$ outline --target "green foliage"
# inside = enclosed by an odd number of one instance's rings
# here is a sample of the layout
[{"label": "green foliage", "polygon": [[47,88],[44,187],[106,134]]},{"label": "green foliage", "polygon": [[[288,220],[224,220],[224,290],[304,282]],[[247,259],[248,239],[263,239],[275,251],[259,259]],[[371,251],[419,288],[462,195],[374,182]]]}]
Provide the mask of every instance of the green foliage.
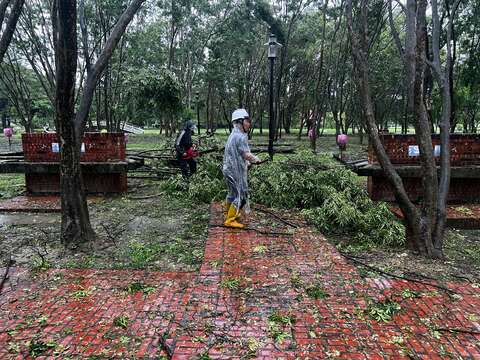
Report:
[{"label": "green foliage", "polygon": [[225,196],[226,187],[221,169],[221,163],[213,157],[205,156],[198,161],[198,171],[190,178],[188,182],[180,175],[172,177],[162,184],[162,189],[169,194],[187,198],[196,202],[210,203],[212,201],[219,200]]},{"label": "green foliage", "polygon": [[164,115],[176,117],[181,113],[183,109],[181,91],[181,86],[175,74],[168,70],[164,69],[159,71],[145,68],[135,71],[130,71],[132,75],[125,77],[126,86],[129,90],[128,102],[125,110],[132,118],[135,112],[140,112],[147,116],[152,115],[152,111],[156,116]]},{"label": "green foliage", "polygon": [[204,352],[200,354],[198,358],[200,360],[209,360],[213,359],[209,356],[208,352]]},{"label": "green foliage", "polygon": [[316,285],[311,285],[306,287],[305,289],[306,295],[315,300],[324,299],[329,296],[318,284],[314,284]]},{"label": "green foliage", "polygon": [[132,267],[139,268],[145,268],[155,259],[157,254],[162,250],[162,245],[157,243],[145,244],[135,240],[131,240],[129,244],[128,249],[128,253]]},{"label": "green foliage", "polygon": [[367,193],[352,195],[348,189],[338,192],[334,187],[330,187],[324,192],[325,198],[324,202],[321,206],[303,211],[307,221],[313,224],[321,231],[327,234],[346,234],[354,237],[357,243],[365,245],[374,245],[395,246],[402,245],[404,241],[404,227],[393,215],[386,204],[373,202],[368,198]]},{"label": "green foliage", "polygon": [[130,320],[128,316],[126,315],[120,315],[122,316],[115,317],[113,322],[114,326],[124,328],[122,329],[126,329],[128,326],[130,322]]},{"label": "green foliage", "polygon": [[2,174],[0,177],[0,199],[4,198],[4,199],[13,197],[21,193],[24,189],[25,185],[25,181],[23,175],[17,174]]},{"label": "green foliage", "polygon": [[131,283],[124,289],[127,293],[131,294],[135,294],[136,293],[141,292],[146,295],[148,295],[155,291],[155,287],[149,286],[140,282],[134,282],[132,283]]},{"label": "green foliage", "polygon": [[81,299],[88,297],[92,294],[95,289],[96,288],[88,288],[86,289],[82,287],[81,288],[71,293],[71,295],[73,298],[78,300]]},{"label": "green foliage", "polygon": [[52,264],[47,260],[43,257],[37,256],[33,258],[32,271],[36,272],[40,272],[45,271],[51,268],[52,266]]},{"label": "green foliage", "polygon": [[401,294],[402,298],[406,299],[410,299],[419,298],[421,295],[416,291],[411,290],[409,289],[404,289]]},{"label": "green foliage", "polygon": [[394,314],[401,310],[401,306],[397,303],[390,300],[387,300],[383,302],[377,302],[371,303],[365,312],[368,316],[377,321],[387,322],[391,320]]},{"label": "green foliage", "polygon": [[288,315],[283,315],[276,311],[269,316],[268,321],[268,332],[271,338],[276,342],[281,343],[285,340],[292,338],[291,332],[295,320],[292,316]]},{"label": "green foliage", "polygon": [[[357,175],[343,167],[335,166],[326,155],[321,156],[315,155],[308,151],[301,151],[296,155],[282,158],[251,169],[249,175],[250,198],[254,202],[277,208],[301,208],[308,222],[314,225],[325,234],[338,234],[352,236],[356,243],[365,246],[377,245],[392,246],[402,245],[404,241],[404,227],[391,212],[386,204],[371,201]],[[179,176],[169,179],[164,183],[163,188],[166,192],[188,197],[192,201],[209,202],[222,199],[226,192],[220,162],[213,157],[203,158],[199,165],[199,171],[187,182]]]},{"label": "green foliage", "polygon": [[228,289],[231,291],[237,291],[240,287],[240,279],[236,278],[227,278],[221,282],[220,287],[225,288],[223,289]]},{"label": "green foliage", "polygon": [[44,341],[36,339],[33,339],[27,342],[27,344],[28,354],[33,357],[36,357],[41,355],[49,350],[54,349],[55,349],[57,345],[55,341],[54,340]]}]

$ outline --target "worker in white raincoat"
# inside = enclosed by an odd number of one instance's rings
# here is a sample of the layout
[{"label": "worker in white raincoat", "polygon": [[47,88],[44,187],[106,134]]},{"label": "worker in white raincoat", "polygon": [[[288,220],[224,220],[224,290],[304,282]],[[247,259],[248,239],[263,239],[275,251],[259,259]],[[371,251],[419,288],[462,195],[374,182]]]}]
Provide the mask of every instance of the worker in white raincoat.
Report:
[{"label": "worker in white raincoat", "polygon": [[227,213],[224,225],[228,227],[238,228],[242,229],[246,226],[238,222],[240,215],[240,210],[243,208],[248,211],[248,190],[247,171],[249,163],[259,163],[260,159],[251,153],[248,143],[248,132],[251,126],[251,122],[248,112],[244,109],[237,109],[232,114],[233,129],[226,143],[223,164],[223,172],[228,188],[228,192],[226,202]]}]

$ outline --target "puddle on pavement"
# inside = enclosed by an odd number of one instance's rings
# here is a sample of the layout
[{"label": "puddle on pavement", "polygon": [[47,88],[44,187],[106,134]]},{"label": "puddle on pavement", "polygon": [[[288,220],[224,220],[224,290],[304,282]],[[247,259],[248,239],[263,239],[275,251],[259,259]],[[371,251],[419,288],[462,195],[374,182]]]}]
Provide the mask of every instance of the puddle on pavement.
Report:
[{"label": "puddle on pavement", "polygon": [[13,225],[25,225],[48,224],[52,224],[60,221],[60,214],[54,213],[10,213],[6,214],[0,214],[0,226]]}]

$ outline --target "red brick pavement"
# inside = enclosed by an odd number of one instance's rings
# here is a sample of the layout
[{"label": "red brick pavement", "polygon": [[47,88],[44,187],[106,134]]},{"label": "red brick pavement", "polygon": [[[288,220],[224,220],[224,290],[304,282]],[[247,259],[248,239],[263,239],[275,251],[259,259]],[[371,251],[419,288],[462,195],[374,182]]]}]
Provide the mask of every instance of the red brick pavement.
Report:
[{"label": "red brick pavement", "polygon": [[[36,352],[43,358],[167,359],[214,359],[311,359],[334,358],[363,359],[417,358],[432,359],[451,358],[480,359],[480,290],[473,284],[445,284],[455,292],[448,293],[435,287],[410,282],[385,279],[363,279],[327,241],[307,227],[300,227],[290,234],[271,234],[254,231],[234,231],[217,226],[222,216],[219,205],[214,205],[203,265],[198,273],[169,273],[123,270],[50,270],[32,279],[24,269],[15,268],[0,298],[0,359],[23,359]],[[386,304],[389,300],[401,306],[390,321],[380,322],[372,319],[369,314],[375,308],[371,304]],[[136,282],[149,286],[144,292],[128,293],[124,288]],[[250,225],[258,227],[257,214]]]}]

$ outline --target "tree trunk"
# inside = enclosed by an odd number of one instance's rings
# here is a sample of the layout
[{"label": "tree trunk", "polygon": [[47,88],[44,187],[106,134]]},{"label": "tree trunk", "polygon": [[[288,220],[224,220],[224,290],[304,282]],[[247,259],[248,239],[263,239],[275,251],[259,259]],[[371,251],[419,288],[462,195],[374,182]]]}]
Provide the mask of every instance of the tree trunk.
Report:
[{"label": "tree trunk", "polygon": [[431,136],[431,125],[428,119],[424,98],[424,94],[426,54],[426,20],[425,16],[426,8],[426,0],[420,0],[418,3],[417,15],[416,38],[415,74],[414,89],[414,99],[415,123],[416,137],[420,153],[420,163],[422,170],[423,197],[421,225],[421,235],[423,238],[418,245],[420,252],[424,255],[433,256],[433,249],[432,232],[436,222],[435,208],[438,200],[438,186],[437,173],[433,151]]},{"label": "tree trunk", "polygon": [[90,223],[80,163],[80,143],[75,130],[74,119],[75,78],[77,62],[76,9],[76,0],[58,0],[56,56],[56,125],[61,147],[60,180],[62,214],[61,229],[61,238],[63,243],[69,247],[75,246],[82,242],[93,240],[95,235]]},{"label": "tree trunk", "polygon": [[[11,41],[19,18],[24,4],[24,0],[16,0],[11,8],[9,16],[3,32],[0,39],[0,64],[2,63],[5,54]],[[6,9],[7,9],[9,2],[8,0],[3,0],[0,4],[0,31],[3,27],[3,23]]]},{"label": "tree trunk", "polygon": [[[392,186],[397,201],[404,215],[406,224],[406,235],[407,247],[412,250],[420,252],[423,256],[439,257],[432,245],[432,231],[434,224],[435,208],[437,197],[438,185],[433,183],[436,179],[436,171],[433,159],[433,150],[431,146],[431,138],[423,98],[423,92],[425,57],[425,18],[426,0],[420,0],[416,25],[417,34],[420,38],[416,40],[414,66],[407,64],[411,68],[415,68],[414,79],[414,106],[417,119],[417,140],[420,148],[422,168],[424,175],[424,204],[421,211],[416,207],[408,197],[401,178],[393,166],[386,152],[380,139],[374,114],[369,82],[367,54],[366,48],[369,44],[366,30],[367,26],[366,4],[363,0],[360,5],[361,17],[360,21],[361,27],[359,31],[353,28],[352,7],[352,0],[347,0],[347,24],[352,46],[353,55],[361,101],[366,119],[366,125],[370,138],[371,143],[386,177]],[[358,32],[362,37],[360,41],[358,38]]]}]

